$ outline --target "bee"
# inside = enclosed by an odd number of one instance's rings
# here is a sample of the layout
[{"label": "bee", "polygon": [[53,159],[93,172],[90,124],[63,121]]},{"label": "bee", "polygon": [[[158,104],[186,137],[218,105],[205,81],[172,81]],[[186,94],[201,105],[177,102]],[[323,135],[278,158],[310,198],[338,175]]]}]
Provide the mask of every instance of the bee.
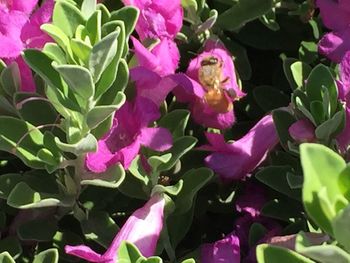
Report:
[{"label": "bee", "polygon": [[201,61],[200,66],[198,73],[198,77],[199,81],[206,91],[204,98],[206,103],[217,113],[225,113],[231,111],[233,108],[233,104],[230,98],[235,97],[234,91],[227,91],[223,86],[223,84],[227,83],[229,79],[228,77],[224,78],[222,72],[223,62],[214,56],[210,56],[205,58]]}]

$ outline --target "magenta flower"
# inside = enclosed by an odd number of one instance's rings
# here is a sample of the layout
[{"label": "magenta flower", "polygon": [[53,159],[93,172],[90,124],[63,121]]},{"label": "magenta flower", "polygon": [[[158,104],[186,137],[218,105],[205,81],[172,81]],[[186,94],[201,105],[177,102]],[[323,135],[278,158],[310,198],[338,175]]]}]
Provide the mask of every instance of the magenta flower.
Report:
[{"label": "magenta flower", "polygon": [[210,244],[206,244],[202,245],[201,250],[201,262],[204,263],[240,263],[240,242],[237,236],[230,234],[223,239],[222,239]]},{"label": "magenta flower", "polygon": [[156,73],[144,67],[138,67],[130,69],[130,76],[133,81],[135,81],[136,86],[137,96],[144,97],[149,99],[159,107],[166,98],[169,93],[173,90],[173,88],[177,86],[177,83],[173,80],[172,76],[162,77]]},{"label": "magenta flower", "polygon": [[330,0],[317,0],[317,5],[319,8],[322,19],[325,26],[333,31],[324,35],[320,42],[318,47],[320,53],[326,56],[333,61],[339,63],[346,52],[346,51],[350,50],[350,26],[349,28],[350,20],[350,2],[346,0],[340,0],[336,1]]},{"label": "magenta flower", "polygon": [[216,172],[224,182],[229,182],[235,180],[240,180],[253,171],[261,162],[265,160],[267,154],[279,141],[271,115],[267,115],[260,120],[247,134],[240,139],[232,143],[225,143],[223,135],[211,133],[207,133],[206,136],[210,144],[199,148],[201,149],[214,152],[205,159],[206,165]]},{"label": "magenta flower", "polygon": [[[242,213],[242,217],[240,217],[235,221],[235,225],[234,234],[239,238],[241,251],[245,255],[243,262],[256,262],[256,246],[259,244],[267,242],[265,241],[275,236],[281,234],[281,226],[277,222],[270,218],[265,217],[261,214],[261,210],[268,201],[268,197],[267,193],[264,188],[257,184],[252,182],[248,181],[243,191],[239,196],[236,202],[236,210]],[[257,243],[250,247],[249,240],[249,235],[250,229],[253,223],[259,223],[266,229],[266,233]]]},{"label": "magenta flower", "polygon": [[65,253],[87,260],[89,262],[113,263],[117,262],[117,252],[119,247],[124,240],[133,243],[139,249],[143,256],[149,257],[155,254],[156,247],[163,225],[163,221],[165,202],[164,198],[159,195],[154,195],[145,205],[137,210],[131,215],[117,234],[106,252],[102,255],[94,251],[89,247],[84,245],[72,246],[65,246]]},{"label": "magenta flower", "polygon": [[31,92],[35,91],[35,86],[31,71],[29,67],[25,63],[20,55],[25,48],[42,48],[46,42],[51,41],[50,37],[40,30],[40,26],[51,21],[51,18],[54,4],[53,0],[46,0],[43,5],[33,13],[32,13],[39,0],[14,1],[10,0],[0,1],[0,57],[8,64],[15,62],[18,64],[21,76],[21,90]]},{"label": "magenta flower", "polygon": [[183,11],[180,0],[123,0],[124,5],[131,5],[138,8],[140,10],[140,14],[136,26],[136,30],[142,42],[145,38],[157,39],[164,39],[162,38],[174,39],[177,33],[181,30],[183,18]]},{"label": "magenta flower", "polygon": [[169,39],[161,39],[159,43],[151,50],[149,50],[142,45],[135,37],[131,37],[134,46],[134,50],[138,63],[138,65],[146,68],[158,74],[163,77],[164,76],[175,73],[176,68],[177,69],[180,57],[179,51],[176,44],[173,40]]},{"label": "magenta flower", "polygon": [[295,141],[299,143],[306,142],[311,142],[315,141],[316,138],[315,133],[315,128],[313,124],[307,119],[302,119],[297,121],[290,126],[288,130],[290,135]]},{"label": "magenta flower", "polygon": [[337,83],[339,95],[339,99],[345,103],[345,126],[343,131],[337,136],[337,140],[339,148],[341,152],[345,152],[350,144],[350,88],[350,50],[344,56],[341,62],[340,67],[340,79]]},{"label": "magenta flower", "polygon": [[157,105],[147,98],[141,97],[136,97],[133,102],[126,102],[115,114],[113,125],[109,132],[101,139],[98,142],[98,150],[94,153],[88,153],[86,157],[86,165],[89,170],[93,172],[100,173],[106,171],[108,167],[120,162],[126,170],[127,170],[131,163],[140,151],[141,145],[157,151],[164,151],[168,149],[172,146],[172,135],[167,129],[159,127],[147,127],[160,117],[160,114]]},{"label": "magenta flower", "polygon": [[[234,123],[235,119],[233,109],[233,101],[239,99],[245,95],[238,86],[232,57],[222,44],[215,43],[214,41],[207,41],[204,50],[201,54],[191,61],[187,70],[186,75],[182,74],[178,74],[173,77],[175,81],[177,81],[179,85],[174,91],[178,101],[188,103],[194,120],[199,124],[208,127],[223,129],[229,128]],[[203,77],[200,81],[199,74],[201,63],[210,58],[216,59],[221,68],[222,74],[217,75],[218,82],[217,88],[220,88],[222,96],[216,93],[216,89],[211,89],[205,86],[203,82]],[[207,74],[211,76],[213,72],[208,71]]]}]

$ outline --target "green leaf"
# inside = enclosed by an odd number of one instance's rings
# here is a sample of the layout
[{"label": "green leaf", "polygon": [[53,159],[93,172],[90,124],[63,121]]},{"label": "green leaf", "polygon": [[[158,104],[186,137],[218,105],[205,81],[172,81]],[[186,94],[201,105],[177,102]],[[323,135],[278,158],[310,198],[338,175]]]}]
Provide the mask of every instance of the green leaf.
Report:
[{"label": "green leaf", "polygon": [[312,246],[308,240],[304,233],[299,233],[296,238],[296,243],[295,247],[296,251],[318,262],[325,263],[332,263],[336,262],[343,263],[350,263],[350,255],[345,252],[345,251],[334,245],[324,245]]},{"label": "green leaf", "polygon": [[11,258],[16,259],[22,254],[22,249],[21,245],[19,241],[16,237],[7,237],[1,240],[0,241],[0,252],[2,252],[0,255],[0,262],[3,262],[2,259],[6,260],[9,262],[15,262],[11,260],[13,259]]},{"label": "green leaf", "polygon": [[43,51],[46,55],[59,64],[67,64],[67,63],[64,51],[55,43],[46,43],[43,49]]},{"label": "green leaf", "polygon": [[53,220],[41,219],[37,219],[33,220],[27,221],[18,227],[17,230],[18,237],[22,240],[28,240],[42,242],[47,241],[51,241],[57,230],[57,224],[58,223]]},{"label": "green leaf", "polygon": [[113,219],[109,217],[108,213],[103,211],[93,211],[88,214],[88,218],[82,221],[81,220],[81,224],[82,230],[86,238],[94,241],[106,248],[108,248],[117,232],[118,232],[119,228],[113,220]]},{"label": "green leaf", "polygon": [[2,253],[0,253],[0,262],[5,263],[15,263],[15,261],[10,254],[6,251]]},{"label": "green leaf", "polygon": [[125,172],[121,164],[117,163],[119,164],[112,166],[108,168],[106,172],[102,173],[97,173],[87,172],[82,175],[81,185],[91,185],[110,188],[116,188],[120,186],[124,180],[125,178]]},{"label": "green leaf", "polygon": [[267,229],[262,225],[259,223],[253,223],[249,230],[249,246],[252,247],[256,245],[265,235],[267,233]]},{"label": "green leaf", "polygon": [[92,74],[95,84],[99,80],[102,74],[107,67],[112,61],[117,52],[118,48],[118,43],[117,38],[121,30],[117,30],[103,38],[103,39],[94,46],[91,52],[89,60],[89,69]]},{"label": "green leaf", "polygon": [[84,0],[81,6],[81,12],[85,19],[89,19],[94,12],[95,12],[96,8],[96,0]]},{"label": "green leaf", "polygon": [[119,101],[117,104],[106,106],[95,106],[87,115],[87,124],[90,129],[94,129],[95,128],[123,105],[126,99],[125,95],[123,93],[119,92],[117,95]]},{"label": "green leaf", "polygon": [[85,20],[82,14],[78,8],[72,4],[66,1],[58,1],[55,5],[53,12],[52,19],[53,25],[54,25],[62,29],[63,32],[69,37],[73,37],[76,31],[76,29],[79,25],[83,25],[85,24]]},{"label": "green leaf", "polygon": [[5,199],[7,199],[8,196],[14,187],[23,179],[23,175],[19,174],[11,173],[7,174],[4,174],[0,176],[0,198]]},{"label": "green leaf", "polygon": [[290,223],[294,218],[303,217],[303,216],[300,211],[300,206],[298,202],[293,202],[293,200],[287,199],[288,201],[283,200],[285,199],[275,199],[266,203],[261,210],[262,215],[280,220]]},{"label": "green leaf", "polygon": [[199,34],[204,32],[212,28],[216,22],[218,15],[218,14],[217,10],[213,9],[211,9],[209,14],[209,18],[200,25],[198,27],[196,31],[196,34]]},{"label": "green leaf", "polygon": [[38,97],[38,95],[31,93],[16,93],[14,97],[14,102],[18,111],[23,120],[25,120],[33,125],[38,126],[48,124],[50,125],[56,122],[58,115],[55,109],[52,105],[47,99],[42,97]]},{"label": "green leaf", "polygon": [[101,15],[102,15],[100,10],[96,10],[93,14],[88,20],[86,24],[86,28],[88,32],[91,43],[93,45],[97,43],[101,40]]},{"label": "green leaf", "polygon": [[125,28],[126,39],[128,39],[131,33],[133,32],[137,22],[139,14],[139,10],[137,8],[130,6],[125,6],[111,13],[110,21],[115,20],[120,20],[124,22]]},{"label": "green leaf", "polygon": [[221,14],[220,14],[218,18],[217,23],[222,29],[227,30],[232,30],[230,31],[236,30],[243,26],[248,22],[253,20],[269,12],[274,6],[274,0],[252,0],[248,1],[244,0],[240,0],[230,8]]},{"label": "green leaf", "polygon": [[309,65],[303,62],[299,61],[295,62],[290,66],[290,68],[291,72],[295,83],[296,84],[295,88],[304,86],[305,81],[308,77],[312,69],[311,68]]},{"label": "green leaf", "polygon": [[184,136],[185,129],[187,125],[189,119],[190,113],[188,110],[181,109],[177,109],[173,111],[172,111],[161,118],[158,123],[159,126],[166,128],[172,133],[174,139]]},{"label": "green leaf", "polygon": [[326,87],[328,89],[330,98],[330,107],[331,117],[335,113],[338,103],[338,92],[336,83],[330,71],[325,65],[319,64],[312,70],[306,84],[306,91],[307,95],[311,101],[322,101],[322,87]]},{"label": "green leaf", "polygon": [[262,244],[258,246],[257,245],[256,254],[258,263],[280,263],[282,259],[284,263],[311,263],[315,262],[291,250],[281,247],[274,246],[266,244]]},{"label": "green leaf", "polygon": [[88,135],[75,144],[72,144],[62,143],[58,137],[55,138],[55,141],[59,149],[60,149],[65,152],[69,152],[74,154],[78,156],[84,153],[92,152],[96,152],[97,148],[97,141],[95,137],[91,134],[88,134]]},{"label": "green leaf", "polygon": [[158,171],[165,171],[171,169],[181,157],[189,151],[196,145],[197,141],[198,140],[194,137],[188,136],[184,136],[174,140],[172,148],[165,153],[171,153],[172,155],[170,160],[166,163],[160,165],[158,169]]},{"label": "green leaf", "polygon": [[88,100],[94,95],[94,86],[92,77],[90,73],[86,68],[76,65],[56,65],[55,68],[60,74],[66,82],[67,83],[69,88],[71,88],[74,92],[75,93],[82,97],[83,99]]},{"label": "green leaf", "polygon": [[24,209],[28,209],[45,207],[58,206],[71,206],[74,200],[68,199],[67,200],[61,199],[62,197],[58,195],[44,193],[40,193],[34,190],[30,187],[24,182],[20,182],[14,188],[9,195],[7,200],[7,204],[15,208]]},{"label": "green leaf", "polygon": [[64,87],[63,82],[58,72],[54,69],[52,65],[51,66],[52,61],[47,55],[35,49],[26,49],[24,52],[24,59],[32,69],[44,79],[47,84],[53,87],[62,91],[64,90]]},{"label": "green leaf", "polygon": [[323,140],[328,141],[340,132],[342,131],[345,124],[345,114],[344,110],[341,110],[334,114],[334,116],[330,119],[324,122],[316,128],[315,133],[316,137],[319,139]]},{"label": "green leaf", "polygon": [[291,189],[288,183],[287,178],[287,174],[293,172],[292,168],[288,166],[269,166],[257,172],[255,176],[258,180],[267,185],[273,189],[294,199],[299,200],[301,199],[301,194],[300,189]]},{"label": "green leaf", "polygon": [[0,116],[0,123],[6,123],[6,125],[0,125],[0,150],[9,152],[15,155],[21,159],[24,163],[30,167],[37,168],[43,168],[44,163],[42,163],[40,159],[37,158],[37,153],[43,146],[43,135],[40,130],[28,123],[24,121],[10,117]]},{"label": "green leaf", "polygon": [[[20,90],[21,85],[21,81],[20,74],[18,66],[16,62],[12,63],[4,69],[2,71],[0,77],[0,83],[4,91],[11,97],[12,97],[14,93]],[[25,85],[25,83],[22,84]]]},{"label": "green leaf", "polygon": [[57,44],[62,47],[62,49],[66,51],[68,55],[68,58],[72,61],[74,61],[73,56],[72,50],[70,44],[69,38],[67,36],[61,29],[61,28],[52,24],[43,24],[40,28],[41,30],[45,32],[54,39]]},{"label": "green leaf", "polygon": [[[103,105],[118,104],[117,98],[118,98],[117,94],[121,91],[124,91],[128,83],[129,77],[129,73],[128,66],[125,60],[121,58],[118,68],[117,74],[118,78],[116,78],[112,85],[102,96],[98,101],[98,105]],[[97,94],[99,91],[99,81],[96,92]],[[101,76],[101,82],[102,80],[103,76],[102,78]],[[107,68],[105,72],[108,70]]]},{"label": "green leaf", "polygon": [[119,247],[118,252],[118,261],[127,263],[131,262],[130,263],[138,262],[139,258],[143,258],[142,254],[140,252],[137,248],[136,246],[131,243],[124,241],[123,241]]},{"label": "green leaf", "polygon": [[181,262],[182,263],[196,263],[194,259],[192,257],[191,259],[187,259]]},{"label": "green leaf", "polygon": [[34,257],[33,263],[58,263],[59,258],[59,254],[57,249],[56,248],[52,248],[41,252]]},{"label": "green leaf", "polygon": [[[88,63],[88,61],[92,48],[91,46],[79,39],[71,39],[71,40],[70,44],[73,52],[86,66]],[[65,64],[67,63],[63,63],[61,64]]]},{"label": "green leaf", "polygon": [[192,169],[185,173],[181,178],[184,182],[181,192],[177,196],[175,203],[176,203],[176,208],[174,213],[178,215],[185,213],[192,207],[192,203],[198,191],[205,185],[206,185],[213,176],[213,172],[207,168],[201,168],[197,169]]},{"label": "green leaf", "polygon": [[326,189],[327,197],[331,205],[334,205],[337,200],[338,196],[342,194],[338,184],[338,179],[341,172],[345,169],[346,165],[342,157],[323,145],[315,144],[302,144],[300,147],[301,161],[304,175],[303,198],[305,208],[308,214],[323,230],[332,235],[333,231],[331,225],[332,217],[324,212],[322,208],[321,201],[318,197],[318,194],[323,188]]},{"label": "green leaf", "polygon": [[273,118],[276,129],[281,143],[283,147],[287,148],[287,145],[288,141],[293,141],[293,140],[290,135],[288,130],[289,128],[296,120],[292,114],[287,111],[283,110],[274,110],[272,113]]},{"label": "green leaf", "polygon": [[290,102],[290,99],[284,94],[277,89],[271,86],[263,85],[265,86],[259,86],[255,88],[254,87],[253,94],[255,99],[257,103],[264,111],[268,112],[274,109],[287,106]]},{"label": "green leaf", "polygon": [[332,222],[332,226],[335,238],[349,253],[350,250],[350,229],[349,225],[350,221],[350,206],[347,206],[347,207],[339,212]]}]

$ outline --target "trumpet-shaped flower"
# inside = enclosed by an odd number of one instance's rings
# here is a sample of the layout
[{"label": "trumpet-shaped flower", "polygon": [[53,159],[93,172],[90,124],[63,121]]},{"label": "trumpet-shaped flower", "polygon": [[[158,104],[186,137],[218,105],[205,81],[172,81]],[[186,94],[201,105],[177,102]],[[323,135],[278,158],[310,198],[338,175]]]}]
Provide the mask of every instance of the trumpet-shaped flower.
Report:
[{"label": "trumpet-shaped flower", "polygon": [[271,115],[267,115],[260,120],[247,134],[240,139],[232,143],[225,143],[223,135],[211,133],[207,133],[206,136],[210,144],[199,148],[201,149],[214,152],[205,159],[206,165],[215,171],[223,181],[228,182],[241,179],[251,172],[265,159],[267,154],[278,142],[278,138]]},{"label": "trumpet-shaped flower", "polygon": [[332,32],[325,34],[319,43],[319,52],[327,57],[332,60],[339,63],[344,55],[350,48],[350,2],[346,0],[340,0],[336,1],[330,0],[317,0],[317,5],[319,8],[322,19],[325,26],[332,30]]},{"label": "trumpet-shaped flower", "polygon": [[159,118],[160,114],[157,105],[147,98],[137,96],[134,101],[125,103],[115,114],[113,125],[109,132],[101,139],[98,142],[98,150],[94,153],[88,153],[86,157],[86,165],[89,170],[93,172],[100,173],[106,171],[108,167],[117,163],[121,163],[126,170],[129,167],[131,163],[140,151],[141,145],[157,151],[164,151],[168,149],[172,146],[172,135],[167,129],[159,127],[147,127],[153,122]]},{"label": "trumpet-shaped flower", "polygon": [[204,263],[240,263],[240,242],[238,237],[233,234],[230,234],[223,239],[222,239],[210,244],[206,244],[202,245],[201,250],[201,262]]},{"label": "trumpet-shaped flower", "polygon": [[345,152],[350,144],[350,88],[350,51],[348,51],[344,56],[341,62],[340,67],[340,79],[337,83],[339,94],[339,99],[345,103],[345,126],[343,131],[337,136],[337,140],[339,147],[342,152]]},{"label": "trumpet-shaped flower", "polygon": [[48,0],[39,8],[34,13],[33,11],[39,0],[14,1],[10,0],[3,1],[0,1],[0,58],[3,58],[7,64],[14,62],[18,64],[21,76],[21,91],[35,91],[35,86],[31,71],[20,56],[21,51],[26,48],[42,48],[46,42],[50,41],[50,37],[40,30],[40,26],[45,23],[50,22],[54,4],[53,0]]},{"label": "trumpet-shaped flower", "polygon": [[[232,57],[222,44],[216,43],[213,41],[207,41],[203,52],[191,61],[187,70],[186,75],[182,74],[178,74],[173,77],[180,85],[173,90],[177,98],[181,102],[188,103],[194,120],[199,124],[208,127],[223,129],[231,127],[235,120],[233,109],[233,101],[239,99],[245,95],[238,86]],[[200,79],[199,74],[204,60],[212,59],[217,62],[217,72],[209,71],[204,71],[204,78],[212,78],[216,79],[216,87],[207,88],[209,87],[204,85],[203,75]],[[223,97],[216,93],[218,87]],[[209,98],[213,102],[209,104]]]},{"label": "trumpet-shaped flower", "polygon": [[138,65],[146,68],[158,74],[163,77],[164,76],[175,73],[176,68],[177,69],[180,57],[179,51],[176,44],[173,40],[169,39],[163,39],[151,50],[149,50],[142,45],[135,37],[131,37],[133,43],[135,55],[138,61]]},{"label": "trumpet-shaped flower", "polygon": [[183,16],[183,11],[180,0],[123,0],[124,5],[131,5],[136,7],[140,10],[140,14],[136,26],[136,30],[142,42],[145,38],[157,39],[164,39],[162,38],[174,39],[176,35],[180,30],[182,26]]},{"label": "trumpet-shaped flower", "polygon": [[124,240],[133,243],[139,249],[143,256],[148,257],[154,255],[159,236],[163,227],[163,220],[165,201],[163,197],[159,195],[154,195],[145,205],[137,210],[131,215],[117,234],[106,252],[102,255],[94,251],[90,247],[83,245],[73,246],[65,245],[65,252],[68,254],[73,255],[86,260],[89,262],[112,263],[117,262],[117,252],[119,247]]}]

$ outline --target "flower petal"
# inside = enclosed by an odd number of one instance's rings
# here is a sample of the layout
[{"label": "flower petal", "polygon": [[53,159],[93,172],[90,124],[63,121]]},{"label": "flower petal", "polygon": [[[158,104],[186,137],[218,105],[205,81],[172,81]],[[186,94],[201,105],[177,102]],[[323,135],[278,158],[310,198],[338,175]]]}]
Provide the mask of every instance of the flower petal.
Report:
[{"label": "flower petal", "polygon": [[311,122],[307,119],[301,119],[292,124],[288,129],[289,133],[294,140],[301,143],[302,142],[311,142],[315,140],[316,138],[315,132],[315,128]]},{"label": "flower petal", "polygon": [[90,262],[105,262],[101,255],[93,251],[91,248],[84,245],[72,246],[66,245],[65,248],[65,253],[84,259]]},{"label": "flower petal", "polygon": [[230,235],[221,240],[216,241],[215,243],[207,244],[202,245],[201,250],[201,262],[204,263],[240,263],[240,241],[238,237],[231,233]]},{"label": "flower petal", "polygon": [[140,135],[139,140],[141,144],[156,151],[163,151],[167,150],[172,147],[173,142],[171,133],[165,128],[143,128]]},{"label": "flower petal", "polygon": [[342,59],[346,52],[346,51],[350,50],[350,27],[343,31],[335,32],[331,32],[324,35],[320,41],[318,45],[318,48],[319,52],[327,57],[331,60],[335,62],[340,63]]},{"label": "flower petal", "polygon": [[161,231],[163,227],[163,217],[164,213],[165,201],[163,197],[159,195],[154,195],[145,205],[134,212],[128,219],[120,230],[112,242],[111,246],[109,248],[103,256],[105,258],[115,258],[116,253],[122,241],[126,241],[131,242],[137,246],[143,256],[148,257],[154,255],[156,247],[159,237]]}]

